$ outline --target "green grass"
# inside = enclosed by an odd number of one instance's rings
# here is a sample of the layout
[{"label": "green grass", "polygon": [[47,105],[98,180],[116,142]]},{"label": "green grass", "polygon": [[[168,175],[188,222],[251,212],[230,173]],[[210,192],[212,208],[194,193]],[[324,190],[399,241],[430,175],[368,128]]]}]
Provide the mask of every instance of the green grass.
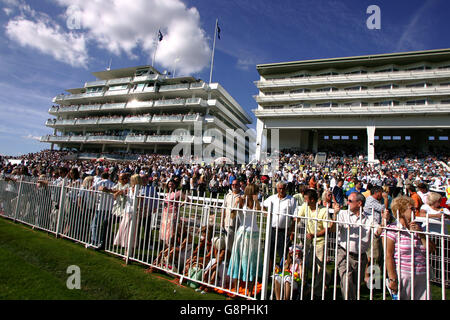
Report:
[{"label": "green grass", "polygon": [[[181,287],[169,281],[173,278],[160,274],[144,274],[145,267],[137,264],[131,264],[126,266],[120,258],[111,256],[103,252],[89,250],[80,245],[64,239],[57,239],[53,236],[4,219],[0,219],[0,275],[0,299],[41,300],[144,300],[198,300],[227,299],[224,296],[212,293],[202,295],[187,287]],[[80,267],[81,273],[81,290],[71,290],[66,287],[66,282],[69,276],[66,271],[70,265],[76,265]]]}]

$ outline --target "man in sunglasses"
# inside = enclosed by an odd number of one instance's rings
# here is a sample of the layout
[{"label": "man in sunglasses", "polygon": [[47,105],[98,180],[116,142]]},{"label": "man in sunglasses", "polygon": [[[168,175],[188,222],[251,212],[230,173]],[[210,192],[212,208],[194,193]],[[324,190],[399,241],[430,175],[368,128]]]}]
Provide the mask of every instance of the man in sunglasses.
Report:
[{"label": "man in sunglasses", "polygon": [[222,216],[221,220],[222,222],[222,226],[226,233],[226,249],[231,251],[234,240],[235,231],[238,228],[237,223],[237,216],[235,210],[238,206],[238,200],[243,193],[241,190],[241,185],[239,180],[233,179],[231,185],[231,189],[227,195],[225,196],[222,211]]},{"label": "man in sunglasses", "polygon": [[[375,237],[379,237],[382,232],[382,227],[385,226],[385,220],[389,218],[384,212],[382,217],[383,221],[381,225],[377,223],[372,215],[366,215],[363,210],[365,203],[365,197],[361,194],[357,192],[352,192],[348,198],[348,210],[340,212],[340,206],[335,204],[332,219],[336,221],[331,227],[331,231],[335,231],[337,225],[339,229],[338,232],[338,250],[336,254],[337,266],[340,277],[340,283],[343,299],[348,300],[357,300],[357,289],[361,284],[364,273],[364,269],[367,264],[367,257],[366,253],[371,243],[371,234],[373,231]],[[360,277],[358,280],[358,270],[360,270]]]}]

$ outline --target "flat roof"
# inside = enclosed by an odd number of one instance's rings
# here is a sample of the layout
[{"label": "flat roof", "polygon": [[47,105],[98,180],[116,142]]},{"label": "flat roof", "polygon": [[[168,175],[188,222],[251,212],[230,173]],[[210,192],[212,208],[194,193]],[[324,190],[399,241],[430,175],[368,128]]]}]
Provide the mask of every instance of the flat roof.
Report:
[{"label": "flat roof", "polygon": [[438,49],[434,50],[417,51],[394,53],[369,55],[321,59],[307,60],[265,64],[261,64],[257,65],[257,70],[260,75],[264,75],[282,73],[289,73],[304,70],[318,70],[330,68],[349,68],[361,66],[373,67],[399,63],[404,64],[409,64],[426,61],[429,62],[438,62],[446,60],[450,60],[450,49]]},{"label": "flat roof", "polygon": [[151,66],[147,65],[145,66],[139,66],[126,68],[107,70],[92,73],[95,77],[101,80],[108,80],[121,78],[130,77],[134,76],[137,70],[140,69],[151,69],[154,73],[158,74],[162,74],[160,72]]}]

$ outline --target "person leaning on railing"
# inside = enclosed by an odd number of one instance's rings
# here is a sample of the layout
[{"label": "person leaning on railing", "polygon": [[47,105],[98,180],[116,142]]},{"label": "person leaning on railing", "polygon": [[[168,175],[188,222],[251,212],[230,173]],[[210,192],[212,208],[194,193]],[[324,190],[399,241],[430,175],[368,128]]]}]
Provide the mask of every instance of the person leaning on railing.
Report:
[{"label": "person leaning on railing", "polygon": [[[435,244],[429,240],[427,245],[426,236],[422,233],[416,233],[423,231],[420,225],[411,219],[414,208],[414,202],[410,197],[400,196],[393,200],[391,208],[399,223],[388,225],[389,230],[386,233],[386,266],[388,277],[388,287],[394,293],[398,293],[399,299],[404,300],[408,300],[412,299],[411,290],[413,290],[414,300],[425,300],[427,285],[426,250],[430,253],[434,252],[436,248]],[[412,279],[411,269],[413,269],[414,277],[414,282]],[[413,241],[413,251],[411,251],[411,241]],[[396,272],[399,268],[400,275]],[[431,300],[431,291],[429,297]],[[412,234],[414,235],[412,240]]]},{"label": "person leaning on railing", "polygon": [[[364,268],[367,263],[367,258],[366,253],[371,243],[371,234],[373,231],[375,237],[379,237],[382,232],[382,228],[389,217],[385,211],[382,216],[383,220],[381,225],[377,223],[372,215],[368,216],[362,211],[365,204],[365,197],[361,194],[357,192],[352,192],[348,198],[348,210],[340,212],[340,204],[334,204],[332,220],[337,221],[330,225],[330,232],[336,232],[336,224],[339,229],[337,259],[337,266],[340,278],[341,293],[344,299],[349,300],[357,300],[357,287],[361,284],[364,273]],[[360,278],[358,279],[358,267],[361,266]],[[347,234],[349,242],[347,242]]]},{"label": "person leaning on railing", "polygon": [[304,204],[298,208],[297,215],[298,225],[302,220],[301,216],[307,219],[303,219],[306,226],[306,241],[304,249],[306,266],[304,270],[312,270],[313,260],[315,265],[315,271],[314,296],[319,297],[321,296],[323,274],[324,268],[324,256],[325,234],[327,231],[328,221],[328,208],[318,204],[318,194],[316,190],[312,189],[305,190],[304,199]]}]

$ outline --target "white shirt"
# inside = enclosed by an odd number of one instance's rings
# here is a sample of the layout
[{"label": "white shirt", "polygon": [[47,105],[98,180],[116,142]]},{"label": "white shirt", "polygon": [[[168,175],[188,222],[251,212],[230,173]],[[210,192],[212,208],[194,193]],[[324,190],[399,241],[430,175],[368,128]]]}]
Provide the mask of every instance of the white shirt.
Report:
[{"label": "white shirt", "polygon": [[[104,210],[105,211],[111,211],[113,206],[114,201],[114,197],[111,193],[107,193],[103,191],[99,193],[97,200],[97,205],[98,203],[97,209],[100,211]],[[113,182],[107,179],[103,179],[98,182],[93,184],[92,188],[97,191],[101,186],[110,189],[112,189],[115,185]]]},{"label": "white shirt", "polygon": [[295,214],[296,210],[296,200],[291,196],[287,194],[285,198],[281,199],[278,196],[278,194],[274,194],[265,200],[263,204],[264,207],[272,208],[272,227],[277,227],[280,229],[284,229],[289,228],[290,223],[292,218]]},{"label": "white shirt", "polygon": [[[371,230],[376,231],[380,225],[374,220],[372,215],[368,216],[362,212],[359,217],[355,214],[350,211],[345,210],[338,213],[336,221],[337,223],[337,227],[339,232],[338,245],[347,250],[347,226],[350,225],[349,232],[349,252],[354,253],[358,253],[359,247],[359,243],[360,235],[361,233],[361,254],[365,253],[368,249],[370,245],[371,241]],[[374,228],[371,228],[372,224]],[[362,225],[360,228],[360,223]]]}]

